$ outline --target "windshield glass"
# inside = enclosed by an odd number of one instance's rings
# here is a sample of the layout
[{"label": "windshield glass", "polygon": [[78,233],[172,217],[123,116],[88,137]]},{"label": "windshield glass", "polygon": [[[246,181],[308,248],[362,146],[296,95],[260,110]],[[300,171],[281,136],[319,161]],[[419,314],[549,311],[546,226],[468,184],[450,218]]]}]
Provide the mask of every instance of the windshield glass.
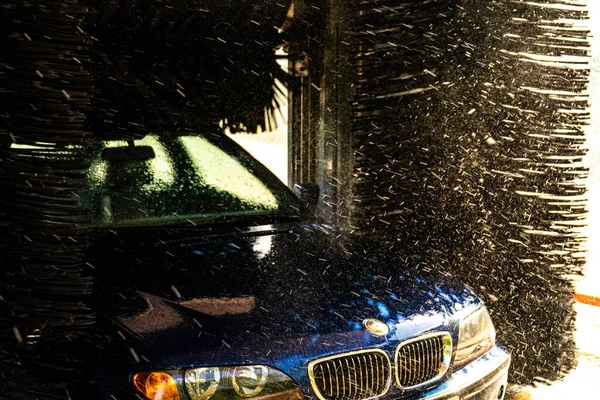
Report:
[{"label": "windshield glass", "polygon": [[140,140],[131,141],[115,140],[98,141],[91,151],[91,165],[88,175],[88,189],[82,194],[81,201],[92,210],[92,226],[130,226],[161,225],[179,222],[192,224],[196,221],[212,220],[217,218],[256,215],[296,215],[298,208],[296,200],[289,190],[261,165],[229,139],[221,134],[187,134],[183,135],[165,134],[151,134]]}]

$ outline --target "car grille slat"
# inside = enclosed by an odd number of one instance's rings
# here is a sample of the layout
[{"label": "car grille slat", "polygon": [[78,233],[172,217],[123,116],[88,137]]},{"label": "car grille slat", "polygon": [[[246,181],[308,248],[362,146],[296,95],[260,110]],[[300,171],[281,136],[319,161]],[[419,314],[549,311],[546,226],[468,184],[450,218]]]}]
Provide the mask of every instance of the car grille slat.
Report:
[{"label": "car grille slat", "polygon": [[358,375],[358,370],[356,367],[356,359],[354,358],[352,358],[353,367],[352,372],[354,380],[353,383],[354,395],[355,397],[358,393],[359,384]]},{"label": "car grille slat", "polygon": [[368,372],[370,372],[373,370],[369,369],[369,366],[367,362],[367,359],[364,354],[362,357],[361,356],[363,362],[365,371],[366,371],[365,376],[364,386],[366,391],[370,392],[371,390],[369,377],[372,375]]},{"label": "car grille slat", "polygon": [[312,386],[318,396],[322,400],[366,400],[381,396],[389,390],[391,375],[391,366],[389,358],[383,351],[375,349],[343,354],[314,361],[309,364],[309,374]]},{"label": "car grille slat", "polygon": [[412,356],[413,350],[412,346],[407,349],[408,351],[408,355],[409,359],[408,368],[409,381],[413,381],[414,379],[413,374],[414,376],[415,364],[415,357]]},{"label": "car grille slat", "polygon": [[426,370],[425,365],[425,360],[427,356],[427,354],[425,350],[425,346],[424,342],[419,342],[419,350],[422,357],[420,357],[419,362],[419,367],[420,365],[419,371],[419,375],[420,379],[425,379],[425,376],[430,372]]},{"label": "car grille slat", "polygon": [[[376,375],[370,375],[371,379],[371,383],[369,386],[369,391],[371,391],[375,390],[375,378],[378,376]],[[376,374],[377,374],[377,370],[376,370],[374,365],[373,364],[373,357],[369,356],[369,371],[373,371]]]},{"label": "car grille slat", "polygon": [[367,358],[364,354],[362,357],[364,365],[365,375],[365,380],[364,384],[367,391],[371,393],[372,392],[370,376],[371,378],[373,370],[369,368],[369,365],[367,361]]},{"label": "car grille slat", "polygon": [[[345,374],[341,373],[342,379],[342,398],[345,398],[347,394],[347,389],[348,387],[346,382],[346,378]],[[342,362],[344,362],[340,360],[340,367],[342,367]],[[343,366],[347,368],[347,364],[343,364],[345,365]]]},{"label": "car grille slat", "polygon": [[359,375],[360,375],[360,379],[358,382],[359,394],[360,396],[360,392],[366,391],[366,389],[364,385],[363,369],[362,361],[360,356],[358,356],[357,359]]},{"label": "car grille slat", "polygon": [[441,377],[447,371],[448,367],[451,350],[451,336],[447,333],[436,333],[407,341],[400,344],[396,351],[396,377],[398,385],[405,389],[411,388],[429,383]]},{"label": "car grille slat", "polygon": [[431,361],[431,354],[433,351],[433,346],[430,341],[426,341],[423,345],[425,348],[425,370],[430,371],[435,367]]},{"label": "car grille slat", "polygon": [[333,396],[333,377],[330,370],[330,366],[331,365],[327,364],[327,371],[328,371],[327,375],[329,378],[329,388],[330,396]]}]

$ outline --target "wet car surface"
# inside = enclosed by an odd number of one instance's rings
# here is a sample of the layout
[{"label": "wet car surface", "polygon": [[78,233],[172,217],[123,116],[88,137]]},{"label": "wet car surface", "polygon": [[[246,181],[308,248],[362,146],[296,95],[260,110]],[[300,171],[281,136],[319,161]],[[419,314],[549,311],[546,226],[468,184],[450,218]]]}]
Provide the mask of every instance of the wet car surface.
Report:
[{"label": "wet car surface", "polygon": [[341,233],[311,216],[284,185],[228,139],[217,135],[175,135],[146,138],[143,144],[153,151],[131,149],[137,145],[105,142],[96,151],[86,200],[92,209],[94,234],[87,257],[97,274],[96,301],[100,313],[103,348],[91,373],[99,398],[202,399],[248,398],[269,399],[317,398],[321,400],[387,398],[471,398],[492,399],[503,398],[511,356],[495,342],[495,332],[482,301],[468,288],[434,271],[409,266],[365,238],[343,239]]}]

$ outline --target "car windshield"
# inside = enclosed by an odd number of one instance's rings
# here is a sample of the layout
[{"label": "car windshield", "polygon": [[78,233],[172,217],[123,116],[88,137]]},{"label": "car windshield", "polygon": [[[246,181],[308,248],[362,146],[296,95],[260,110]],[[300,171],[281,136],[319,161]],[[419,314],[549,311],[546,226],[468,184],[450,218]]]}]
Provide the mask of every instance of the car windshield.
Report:
[{"label": "car windshield", "polygon": [[259,215],[284,216],[297,215],[298,203],[290,191],[261,165],[223,134],[151,134],[134,141],[112,140],[98,141],[90,153],[91,165],[88,175],[88,187],[81,197],[81,201],[92,210],[92,225],[101,227],[122,226],[152,226],[179,223],[188,224],[220,218]]}]

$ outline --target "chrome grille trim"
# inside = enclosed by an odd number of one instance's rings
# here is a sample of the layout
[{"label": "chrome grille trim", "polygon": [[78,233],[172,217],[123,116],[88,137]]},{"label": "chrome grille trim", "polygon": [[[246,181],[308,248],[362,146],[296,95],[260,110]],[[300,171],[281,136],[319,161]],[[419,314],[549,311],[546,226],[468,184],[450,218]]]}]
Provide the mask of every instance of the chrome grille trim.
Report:
[{"label": "chrome grille trim", "polygon": [[424,335],[404,341],[397,346],[395,353],[395,372],[396,382],[399,387],[405,390],[412,389],[434,382],[442,378],[449,368],[452,350],[452,340],[451,335],[447,332],[437,332]]},{"label": "chrome grille trim", "polygon": [[311,361],[308,365],[308,374],[311,385],[315,393],[320,400],[369,400],[385,395],[391,386],[391,363],[389,357],[384,351],[377,349],[369,349],[339,354]]}]

